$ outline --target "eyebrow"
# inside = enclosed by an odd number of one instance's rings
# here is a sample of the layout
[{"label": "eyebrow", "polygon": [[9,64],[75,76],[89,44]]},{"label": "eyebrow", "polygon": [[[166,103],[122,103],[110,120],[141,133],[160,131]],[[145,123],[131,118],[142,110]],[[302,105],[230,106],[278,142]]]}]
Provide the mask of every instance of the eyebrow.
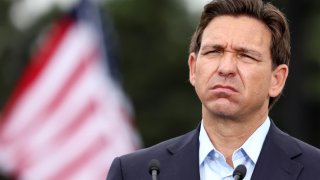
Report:
[{"label": "eyebrow", "polygon": [[[247,53],[252,55],[258,58],[261,58],[262,56],[263,55],[259,52],[255,50],[250,49],[243,47],[236,47],[232,49],[235,49],[235,52],[240,53],[238,52],[243,53]],[[216,44],[212,44],[214,45],[205,45],[202,47],[201,48],[202,50],[215,49],[224,49],[227,47],[222,45]]]},{"label": "eyebrow", "polygon": [[205,45],[201,47],[202,50],[213,49],[225,49],[226,47],[221,45],[215,44],[213,45]]}]

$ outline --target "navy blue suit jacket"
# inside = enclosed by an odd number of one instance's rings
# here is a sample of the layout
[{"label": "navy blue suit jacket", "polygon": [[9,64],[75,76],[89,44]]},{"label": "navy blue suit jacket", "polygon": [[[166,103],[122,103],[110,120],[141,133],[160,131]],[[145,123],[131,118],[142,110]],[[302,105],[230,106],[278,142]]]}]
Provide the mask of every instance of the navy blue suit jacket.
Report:
[{"label": "navy blue suit jacket", "polygon": [[[158,159],[160,162],[160,173],[158,177],[159,180],[200,180],[199,169],[199,126],[198,128],[186,134],[163,142],[152,147],[136,151],[134,153],[115,158],[110,168],[107,180],[152,180],[148,170],[148,165],[151,159]],[[272,122],[270,129],[267,135],[260,154],[251,179],[256,180],[315,180],[320,179],[320,150],[292,137],[278,129]]]}]

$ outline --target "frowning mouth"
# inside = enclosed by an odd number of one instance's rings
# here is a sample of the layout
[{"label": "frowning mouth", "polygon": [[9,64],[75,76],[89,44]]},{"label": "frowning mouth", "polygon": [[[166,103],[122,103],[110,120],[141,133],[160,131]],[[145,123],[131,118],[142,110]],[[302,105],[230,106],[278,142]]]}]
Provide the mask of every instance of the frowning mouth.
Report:
[{"label": "frowning mouth", "polygon": [[228,85],[223,85],[219,84],[214,86],[213,85],[212,90],[219,91],[225,91],[238,92],[236,88],[233,87]]}]

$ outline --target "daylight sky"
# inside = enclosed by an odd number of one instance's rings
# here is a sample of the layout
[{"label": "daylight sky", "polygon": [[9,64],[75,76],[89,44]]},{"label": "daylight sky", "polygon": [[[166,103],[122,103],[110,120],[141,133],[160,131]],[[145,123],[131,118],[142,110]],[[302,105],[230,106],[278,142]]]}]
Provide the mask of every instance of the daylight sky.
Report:
[{"label": "daylight sky", "polygon": [[[45,14],[55,6],[62,9],[67,9],[79,0],[20,0],[14,2],[9,12],[10,14],[11,20],[16,27],[21,30],[27,29],[28,28],[42,16]],[[209,1],[210,0],[179,0],[184,3],[190,12],[191,13],[195,13],[201,10],[201,9],[205,3]],[[95,1],[108,1],[106,0],[92,0]]]}]

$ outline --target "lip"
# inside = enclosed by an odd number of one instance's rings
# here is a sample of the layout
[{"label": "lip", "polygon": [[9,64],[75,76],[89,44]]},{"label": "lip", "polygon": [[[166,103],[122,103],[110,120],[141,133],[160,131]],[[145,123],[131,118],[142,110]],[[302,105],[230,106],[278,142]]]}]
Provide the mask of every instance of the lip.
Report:
[{"label": "lip", "polygon": [[226,85],[218,84],[214,86],[213,85],[212,90],[218,90],[227,91],[238,92],[237,89],[232,86],[228,85]]}]

